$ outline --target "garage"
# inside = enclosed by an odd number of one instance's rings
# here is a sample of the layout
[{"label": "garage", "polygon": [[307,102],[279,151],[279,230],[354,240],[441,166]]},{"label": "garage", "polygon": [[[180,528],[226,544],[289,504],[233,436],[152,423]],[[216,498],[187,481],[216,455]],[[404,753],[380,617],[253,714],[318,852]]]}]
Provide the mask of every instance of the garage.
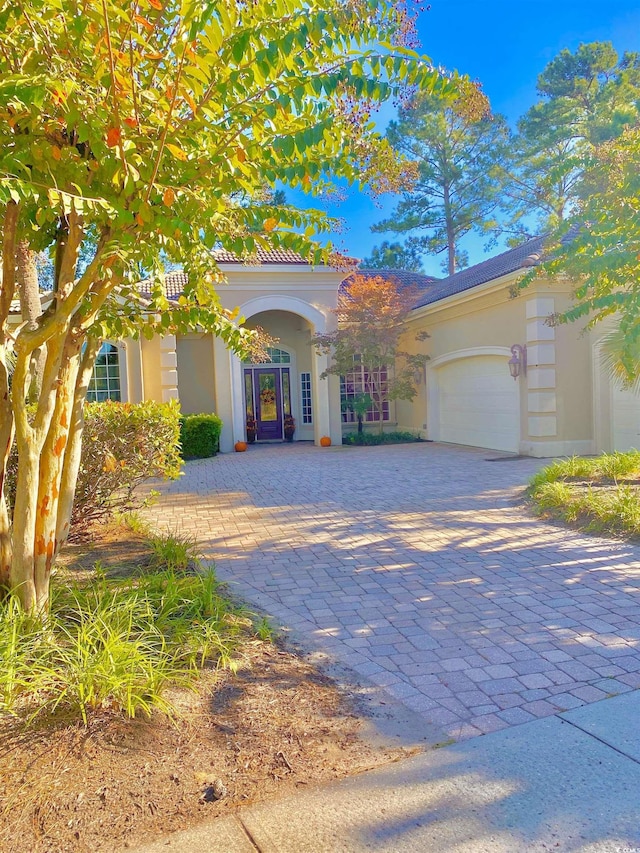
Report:
[{"label": "garage", "polygon": [[632,449],[640,449],[640,395],[633,390],[619,387],[614,384],[612,388],[612,449],[618,451],[624,451]]},{"label": "garage", "polygon": [[433,385],[430,395],[430,437],[440,441],[518,453],[520,440],[519,384],[510,377],[506,356],[485,355],[457,359],[446,362],[430,371]]}]

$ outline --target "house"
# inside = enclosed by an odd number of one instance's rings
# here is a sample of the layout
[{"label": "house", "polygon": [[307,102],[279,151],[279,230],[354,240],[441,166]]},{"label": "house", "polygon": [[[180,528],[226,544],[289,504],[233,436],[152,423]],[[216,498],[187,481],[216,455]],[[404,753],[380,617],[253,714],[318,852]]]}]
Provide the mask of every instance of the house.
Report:
[{"label": "house", "polygon": [[[223,452],[232,450],[235,442],[245,438],[247,415],[255,416],[258,426],[257,441],[282,440],[284,415],[292,414],[296,423],[295,440],[311,440],[319,444],[321,436],[330,436],[334,444],[341,442],[340,384],[338,378],[319,379],[328,364],[327,356],[317,355],[310,345],[312,335],[334,328],[338,289],[345,273],[328,266],[312,266],[293,251],[258,251],[254,264],[245,264],[229,252],[219,251],[215,258],[228,283],[219,287],[220,302],[228,309],[238,306],[248,328],[260,327],[277,340],[270,353],[271,361],[263,364],[244,363],[211,334],[172,335],[104,345],[96,363],[89,399],[113,398],[131,402],[178,399],[184,413],[215,412],[224,420],[220,445]],[[183,272],[172,272],[165,276],[166,297],[177,298],[186,283]]]},{"label": "house", "polygon": [[[421,295],[407,322],[407,350],[418,331],[426,331],[429,359],[414,400],[391,403],[382,416],[389,426],[416,431],[428,439],[540,457],[591,453],[640,446],[640,399],[631,391],[615,385],[602,365],[601,346],[607,328],[583,332],[577,323],[552,327],[546,320],[571,305],[571,282],[537,279],[514,297],[512,287],[541,258],[543,238],[534,239],[442,280],[396,271],[384,271],[419,287]],[[324,434],[338,444],[350,414],[341,411],[341,398],[349,395],[350,377],[320,379],[328,359],[309,346],[313,334],[334,329],[338,290],[345,273],[327,266],[311,266],[293,252],[261,252],[252,266],[222,252],[217,260],[229,283],[219,290],[224,307],[238,306],[249,327],[262,327],[277,340],[266,364],[243,363],[211,335],[197,333],[106,345],[96,368],[93,396],[111,395],[130,400],[179,398],[184,412],[216,412],[224,420],[221,449],[228,452],[243,437],[248,413],[258,421],[258,441],[281,440],[284,415],[291,413],[296,421],[295,439],[319,441]],[[177,296],[185,282],[180,272],[167,274],[167,296]],[[371,411],[368,421],[380,417]]]}]

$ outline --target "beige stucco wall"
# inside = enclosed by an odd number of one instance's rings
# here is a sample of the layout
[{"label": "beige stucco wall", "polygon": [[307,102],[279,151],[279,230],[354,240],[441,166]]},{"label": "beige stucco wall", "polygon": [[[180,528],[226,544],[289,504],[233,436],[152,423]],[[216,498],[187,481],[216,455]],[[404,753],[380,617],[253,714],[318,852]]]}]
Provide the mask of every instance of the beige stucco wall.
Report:
[{"label": "beige stucco wall", "polygon": [[143,377],[143,383],[145,399],[150,400],[162,401],[161,364],[161,338],[157,336],[150,340],[142,338],[140,342],[141,348],[141,357]]},{"label": "beige stucco wall", "polygon": [[[594,452],[594,440],[591,345],[588,336],[581,336],[580,326],[568,325],[554,328],[544,321],[551,312],[561,311],[570,304],[570,287],[563,283],[535,282],[514,298],[509,292],[519,275],[513,274],[417,310],[408,325],[408,332],[403,342],[408,351],[425,350],[412,339],[417,331],[427,331],[431,337],[426,341],[426,350],[434,367],[444,358],[457,354],[472,357],[475,351],[495,354],[504,360],[504,368],[507,372],[511,344],[527,345],[528,373],[518,378],[520,417],[520,452],[540,456]],[[414,403],[398,402],[397,407],[399,427],[423,431],[426,436],[428,421],[428,387],[421,382]]]},{"label": "beige stucco wall", "polygon": [[176,343],[179,399],[182,411],[187,414],[198,413],[212,413],[216,411],[213,340],[211,335],[195,333],[177,337]]}]

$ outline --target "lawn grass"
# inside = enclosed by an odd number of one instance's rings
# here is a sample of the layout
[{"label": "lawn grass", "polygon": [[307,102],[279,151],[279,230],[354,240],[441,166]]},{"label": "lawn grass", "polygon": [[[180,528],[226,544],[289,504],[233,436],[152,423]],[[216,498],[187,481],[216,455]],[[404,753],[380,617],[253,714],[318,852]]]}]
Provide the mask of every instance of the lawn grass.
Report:
[{"label": "lawn grass", "polygon": [[577,457],[557,461],[538,472],[529,483],[528,494],[536,511],[543,516],[555,518],[584,530],[607,535],[640,536],[640,451],[633,450],[625,453],[617,452],[591,458]]},{"label": "lawn grass", "polygon": [[155,709],[170,715],[174,712],[166,692],[173,687],[194,687],[201,669],[206,666],[234,668],[236,653],[243,640],[255,634],[249,613],[236,606],[223,593],[213,571],[200,565],[194,543],[175,534],[149,537],[150,564],[123,577],[106,573],[98,563],[89,577],[78,580],[64,576],[53,578],[50,610],[45,618],[35,618],[23,612],[12,595],[0,603],[0,713],[16,715],[29,723],[57,713],[87,722],[91,713],[108,708],[129,717],[148,715]]}]

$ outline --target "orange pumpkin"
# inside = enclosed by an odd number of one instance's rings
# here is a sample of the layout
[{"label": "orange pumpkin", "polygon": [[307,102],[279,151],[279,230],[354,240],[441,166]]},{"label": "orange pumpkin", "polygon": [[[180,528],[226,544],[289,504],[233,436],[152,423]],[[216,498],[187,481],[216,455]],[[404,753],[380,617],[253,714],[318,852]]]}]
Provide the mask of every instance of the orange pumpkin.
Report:
[{"label": "orange pumpkin", "polygon": [[331,438],[328,436],[322,436],[320,440],[320,445],[323,447],[327,447],[331,446]]},{"label": "orange pumpkin", "polygon": [[243,452],[247,450],[247,443],[243,441],[239,441],[235,443],[235,451],[238,452]]}]

